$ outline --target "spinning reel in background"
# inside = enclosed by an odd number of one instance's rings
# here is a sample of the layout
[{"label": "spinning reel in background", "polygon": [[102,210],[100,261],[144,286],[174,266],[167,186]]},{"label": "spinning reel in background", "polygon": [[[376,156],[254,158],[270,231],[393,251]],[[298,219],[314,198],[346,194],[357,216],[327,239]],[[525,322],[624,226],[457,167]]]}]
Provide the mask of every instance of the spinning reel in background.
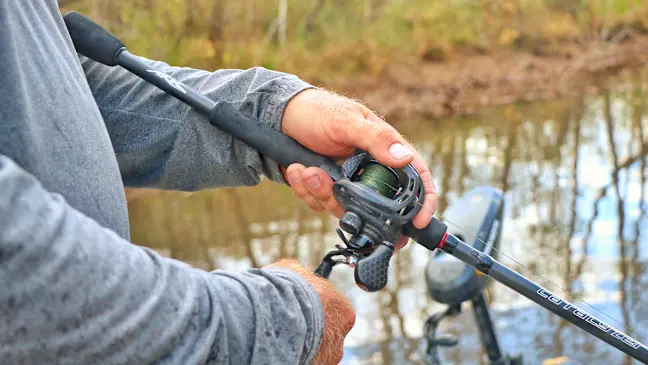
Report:
[{"label": "spinning reel in background", "polygon": [[[440,365],[437,347],[452,347],[457,345],[459,339],[446,335],[436,337],[436,330],[440,322],[446,317],[459,315],[464,302],[471,301],[475,318],[483,346],[487,352],[490,365],[522,365],[521,356],[510,357],[502,354],[497,339],[483,291],[490,282],[489,276],[479,275],[474,268],[440,250],[436,250],[432,254],[425,271],[426,282],[429,294],[435,301],[448,305],[446,309],[432,315],[425,322],[424,335],[427,341],[426,360],[427,365]],[[485,186],[474,189],[465,194],[446,209],[444,219],[465,230],[447,228],[449,232],[481,252],[496,256],[501,234],[504,203],[501,191],[492,187]]]}]

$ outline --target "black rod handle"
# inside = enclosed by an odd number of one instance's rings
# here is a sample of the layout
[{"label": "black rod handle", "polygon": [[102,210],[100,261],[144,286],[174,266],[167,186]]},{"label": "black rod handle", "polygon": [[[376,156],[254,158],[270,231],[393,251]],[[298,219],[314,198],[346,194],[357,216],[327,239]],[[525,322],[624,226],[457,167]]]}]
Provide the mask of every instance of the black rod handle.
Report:
[{"label": "black rod handle", "polygon": [[168,75],[157,70],[147,63],[143,62],[141,58],[124,49],[117,57],[117,64],[132,73],[155,86],[186,104],[190,106],[199,113],[208,117],[212,109],[216,104],[216,102],[192,88],[174,79]]},{"label": "black rod handle", "polygon": [[89,58],[106,65],[111,66],[117,65],[117,55],[126,48],[123,42],[110,32],[82,14],[73,11],[65,14],[63,18],[74,45],[78,52]]},{"label": "black rod handle", "polygon": [[221,101],[216,103],[210,113],[209,120],[212,124],[235,136],[256,149],[262,154],[271,158],[282,166],[288,166],[294,163],[299,163],[305,166],[313,166],[322,168],[335,180],[339,179],[341,169],[333,161],[306,148],[293,139],[268,125],[262,124],[238,111],[231,103]]},{"label": "black rod handle", "polygon": [[168,75],[157,71],[136,56],[128,52],[125,45],[119,39],[95,22],[83,15],[75,12],[69,12],[63,17],[78,54],[79,53],[104,65],[111,66],[119,65],[192,107],[198,112],[208,117],[211,124],[222,129],[278,163],[285,167],[294,163],[323,168],[333,180],[339,180],[341,173],[341,168],[332,160],[307,149],[290,137],[271,127],[241,113],[232,104],[225,102],[216,103],[194,89],[174,79]]}]

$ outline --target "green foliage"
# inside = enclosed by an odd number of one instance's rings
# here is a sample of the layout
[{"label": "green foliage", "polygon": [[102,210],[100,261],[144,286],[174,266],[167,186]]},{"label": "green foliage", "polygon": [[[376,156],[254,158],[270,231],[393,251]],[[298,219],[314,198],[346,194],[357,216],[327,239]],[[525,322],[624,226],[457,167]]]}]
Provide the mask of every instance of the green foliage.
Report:
[{"label": "green foliage", "polygon": [[209,69],[226,68],[246,68],[259,65],[269,68],[298,74],[309,81],[332,83],[358,73],[380,75],[390,63],[437,62],[447,59],[455,51],[467,48],[485,50],[501,47],[508,47],[524,51],[541,47],[554,47],[562,42],[583,39],[611,39],[625,28],[646,31],[648,27],[648,4],[642,0],[359,0],[320,0],[313,1],[286,0],[285,26],[277,25],[281,0],[78,0],[69,4],[65,10],[79,10],[89,15],[119,35],[133,51],[146,57],[164,60],[172,64]]}]

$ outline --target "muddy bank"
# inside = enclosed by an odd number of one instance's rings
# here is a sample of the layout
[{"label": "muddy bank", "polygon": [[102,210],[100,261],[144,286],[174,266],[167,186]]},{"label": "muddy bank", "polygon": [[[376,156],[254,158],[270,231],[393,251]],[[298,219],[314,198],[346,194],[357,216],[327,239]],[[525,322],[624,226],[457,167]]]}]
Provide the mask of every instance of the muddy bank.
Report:
[{"label": "muddy bank", "polygon": [[458,55],[448,61],[437,63],[422,63],[414,66],[390,65],[381,77],[360,77],[344,84],[334,86],[334,90],[362,100],[392,121],[410,117],[435,118],[475,114],[483,107],[502,105],[524,101],[552,100],[575,97],[588,93],[596,93],[618,82],[620,77],[635,78],[631,71],[642,69],[648,64],[648,35],[636,35],[619,43],[596,41],[565,46],[558,52],[551,54],[505,51],[492,52],[488,54]]}]

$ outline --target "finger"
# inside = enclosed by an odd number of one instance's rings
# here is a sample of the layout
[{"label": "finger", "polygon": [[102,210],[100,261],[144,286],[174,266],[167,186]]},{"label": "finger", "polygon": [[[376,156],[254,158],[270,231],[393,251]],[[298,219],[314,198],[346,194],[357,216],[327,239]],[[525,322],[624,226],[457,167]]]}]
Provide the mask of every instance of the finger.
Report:
[{"label": "finger", "polygon": [[357,118],[353,120],[343,119],[339,120],[335,129],[335,133],[339,135],[342,143],[359,148],[368,152],[381,163],[387,166],[398,168],[402,167],[408,164],[412,161],[414,153],[411,148],[407,147],[406,141],[392,126],[376,117],[371,120],[361,118]]},{"label": "finger", "polygon": [[[408,146],[413,152],[414,156],[411,163],[419,173],[424,184],[425,198],[421,210],[413,220],[414,226],[419,229],[423,228],[429,224],[436,210],[437,202],[436,190],[432,176],[429,170],[423,161],[422,157],[418,154],[411,144],[406,141]],[[382,119],[366,108],[365,113],[365,118],[373,122],[384,122]]]},{"label": "finger", "polygon": [[300,164],[293,164],[288,167],[287,172],[289,184],[294,191],[296,195],[306,203],[312,210],[317,211],[323,211],[324,208],[310,193],[304,182],[303,175],[303,171],[307,168]]},{"label": "finger", "polygon": [[429,224],[437,207],[437,198],[435,186],[430,172],[420,155],[416,154],[412,163],[414,167],[419,173],[423,184],[425,195],[421,209],[412,221],[414,226],[420,230]]},{"label": "finger", "polygon": [[[367,108],[363,106],[363,114],[365,115],[365,119],[369,121],[374,123],[385,124],[391,127],[392,126],[387,123],[386,123],[384,119],[383,119]],[[412,161],[417,155],[417,153],[415,149],[404,137],[399,135],[404,142],[405,142],[405,146],[409,148],[413,155]],[[399,166],[395,166],[393,167],[397,167]]]},{"label": "finger", "polygon": [[398,241],[395,246],[394,255],[408,243],[409,239],[407,236],[401,236],[401,237]]},{"label": "finger", "polygon": [[380,123],[384,123],[385,121],[374,113],[368,109],[365,108],[363,111],[365,118],[366,119],[373,122]]},{"label": "finger", "polygon": [[305,185],[310,195],[314,197],[319,203],[325,209],[338,218],[341,218],[344,212],[342,207],[335,198],[332,192],[333,186],[333,181],[322,169],[315,167],[307,167],[302,173]]}]

